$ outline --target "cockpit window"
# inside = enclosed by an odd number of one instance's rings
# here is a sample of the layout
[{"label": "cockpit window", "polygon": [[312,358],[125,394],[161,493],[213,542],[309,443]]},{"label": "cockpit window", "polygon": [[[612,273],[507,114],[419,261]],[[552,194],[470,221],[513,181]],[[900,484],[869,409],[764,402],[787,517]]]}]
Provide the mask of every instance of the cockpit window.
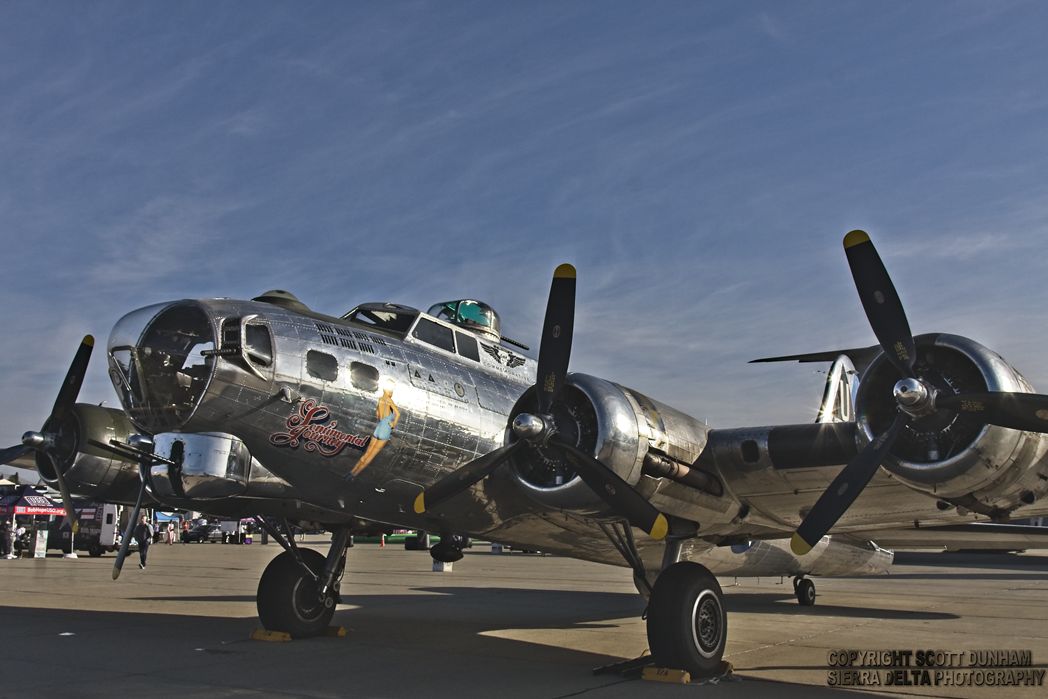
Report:
[{"label": "cockpit window", "polygon": [[365,304],[352,310],[343,317],[344,320],[374,327],[380,329],[402,334],[407,333],[418,314],[415,310],[389,304]]},{"label": "cockpit window", "polygon": [[455,335],[459,354],[475,361],[479,362],[480,359],[477,339],[464,333],[456,331]]},{"label": "cockpit window", "polygon": [[413,337],[419,340],[454,354],[455,348],[453,333],[451,329],[436,323],[423,317],[419,319],[415,329],[412,333]]}]

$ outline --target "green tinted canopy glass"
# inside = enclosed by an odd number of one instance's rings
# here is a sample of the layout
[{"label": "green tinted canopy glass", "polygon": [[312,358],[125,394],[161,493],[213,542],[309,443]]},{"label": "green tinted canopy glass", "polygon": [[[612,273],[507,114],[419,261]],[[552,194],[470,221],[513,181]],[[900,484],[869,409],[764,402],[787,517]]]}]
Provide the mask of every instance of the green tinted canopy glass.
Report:
[{"label": "green tinted canopy glass", "polygon": [[474,300],[465,299],[445,302],[434,305],[428,311],[429,315],[439,318],[464,327],[482,328],[497,334],[500,332],[500,321],[496,312],[485,303]]}]

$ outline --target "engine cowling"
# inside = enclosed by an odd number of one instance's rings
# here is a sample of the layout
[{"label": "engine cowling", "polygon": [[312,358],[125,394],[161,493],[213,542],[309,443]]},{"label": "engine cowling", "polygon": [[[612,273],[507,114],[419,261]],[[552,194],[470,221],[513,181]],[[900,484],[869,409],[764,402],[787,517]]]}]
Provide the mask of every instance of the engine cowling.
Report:
[{"label": "engine cowling", "polygon": [[[593,376],[569,373],[561,398],[553,410],[559,438],[592,454],[632,487],[642,480],[646,459],[657,458],[664,463],[668,460],[683,464],[693,464],[705,444],[707,428],[701,423],[670,407],[652,400],[633,390]],[[512,470],[515,481],[535,501],[552,508],[570,510],[589,515],[605,513],[608,507],[554,450],[539,447],[513,455]],[[517,402],[510,417],[535,410],[536,400],[534,389],[529,389]]]},{"label": "engine cowling", "polygon": [[[976,416],[940,409],[930,415],[915,419],[903,431],[883,463],[884,468],[908,486],[950,502],[979,502],[991,508],[1012,509],[1029,498],[1030,494],[1045,488],[1035,469],[1046,448],[1042,435],[985,424]],[[995,352],[968,338],[943,333],[915,336],[917,359],[913,370],[942,395],[992,391],[1031,393],[1033,389],[1022,376]],[[894,418],[897,407],[892,388],[902,376],[882,353],[871,362],[863,375],[856,394],[857,420],[862,434],[868,441],[885,432]]]},{"label": "engine cowling", "polygon": [[107,500],[133,500],[139,484],[139,466],[135,463],[120,459],[88,443],[89,438],[107,444],[111,438],[126,442],[129,436],[137,432],[122,410],[78,403],[65,415],[60,425],[48,427],[55,432],[55,446],[50,452],[54,460],[46,453],[38,452],[35,457],[37,469],[44,481],[57,488],[56,468],[60,469],[72,494]]}]

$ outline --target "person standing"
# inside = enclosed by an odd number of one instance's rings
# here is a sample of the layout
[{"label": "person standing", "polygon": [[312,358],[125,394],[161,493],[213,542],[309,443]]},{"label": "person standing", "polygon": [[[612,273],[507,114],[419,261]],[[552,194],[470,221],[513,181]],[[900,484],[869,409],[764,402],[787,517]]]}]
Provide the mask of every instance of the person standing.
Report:
[{"label": "person standing", "polygon": [[13,558],[12,552],[13,546],[13,533],[11,530],[10,523],[5,517],[0,524],[0,557],[6,559]]},{"label": "person standing", "polygon": [[153,540],[154,530],[146,515],[142,515],[139,522],[134,531],[134,537],[138,542],[140,559],[139,568],[144,570],[146,565],[148,550]]},{"label": "person standing", "polygon": [[167,541],[168,545],[173,545],[175,537],[175,525],[173,521],[169,521],[167,525]]}]

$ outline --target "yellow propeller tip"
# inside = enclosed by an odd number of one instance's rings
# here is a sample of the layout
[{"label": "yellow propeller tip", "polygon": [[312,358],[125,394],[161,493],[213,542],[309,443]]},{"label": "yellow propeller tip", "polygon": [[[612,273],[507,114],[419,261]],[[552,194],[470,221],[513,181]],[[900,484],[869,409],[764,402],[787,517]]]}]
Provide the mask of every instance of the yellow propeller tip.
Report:
[{"label": "yellow propeller tip", "polygon": [[870,242],[870,239],[867,233],[861,230],[853,230],[844,237],[843,245],[845,249],[847,249],[860,244]]},{"label": "yellow propeller tip", "polygon": [[662,540],[668,534],[669,528],[668,522],[665,516],[660,513],[655,520],[649,535],[656,540]]},{"label": "yellow propeller tip", "polygon": [[95,340],[93,336],[89,334],[83,338],[83,344],[90,347],[94,347]]},{"label": "yellow propeller tip", "polygon": [[812,546],[805,541],[800,535],[795,533],[791,539],[791,549],[797,556],[804,555],[811,551]]},{"label": "yellow propeller tip", "polygon": [[576,269],[570,264],[564,263],[557,267],[554,272],[554,278],[565,278],[572,279],[576,278]]},{"label": "yellow propeller tip", "polygon": [[425,513],[426,509],[424,497],[424,491],[419,493],[414,502],[413,509],[416,514],[420,514]]}]

